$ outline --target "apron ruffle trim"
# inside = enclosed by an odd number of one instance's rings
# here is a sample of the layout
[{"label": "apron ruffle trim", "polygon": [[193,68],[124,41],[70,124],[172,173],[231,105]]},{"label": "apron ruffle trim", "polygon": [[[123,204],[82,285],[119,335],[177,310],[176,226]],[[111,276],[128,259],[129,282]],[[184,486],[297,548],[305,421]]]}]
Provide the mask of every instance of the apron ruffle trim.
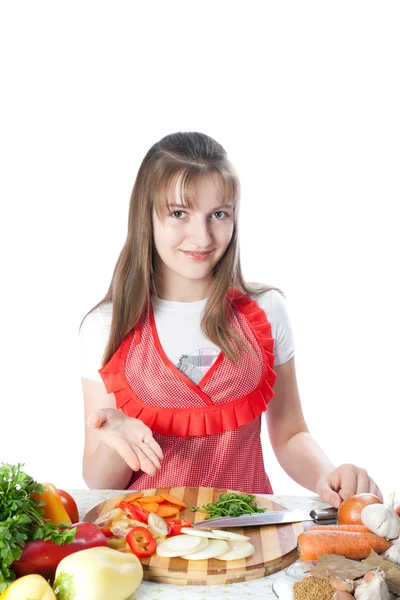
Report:
[{"label": "apron ruffle trim", "polygon": [[192,408],[166,409],[152,406],[145,403],[133,392],[124,376],[125,361],[134,332],[128,335],[108,362],[99,371],[108,393],[114,393],[118,409],[123,409],[124,414],[139,419],[153,431],[163,435],[182,437],[203,436],[236,429],[251,422],[265,411],[274,394],[273,385],[276,379],[276,375],[273,369],[274,362],[272,330],[264,311],[248,296],[235,289],[230,289],[227,295],[245,317],[261,347],[264,355],[264,368],[259,387],[246,396],[225,403]]}]

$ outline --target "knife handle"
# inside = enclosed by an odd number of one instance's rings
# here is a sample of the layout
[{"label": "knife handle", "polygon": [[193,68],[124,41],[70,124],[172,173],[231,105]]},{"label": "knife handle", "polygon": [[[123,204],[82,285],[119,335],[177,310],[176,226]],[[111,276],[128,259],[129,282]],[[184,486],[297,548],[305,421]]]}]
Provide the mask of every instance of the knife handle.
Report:
[{"label": "knife handle", "polygon": [[309,513],[312,518],[314,521],[318,521],[330,519],[335,519],[337,516],[338,509],[333,507],[317,510],[313,510]]}]

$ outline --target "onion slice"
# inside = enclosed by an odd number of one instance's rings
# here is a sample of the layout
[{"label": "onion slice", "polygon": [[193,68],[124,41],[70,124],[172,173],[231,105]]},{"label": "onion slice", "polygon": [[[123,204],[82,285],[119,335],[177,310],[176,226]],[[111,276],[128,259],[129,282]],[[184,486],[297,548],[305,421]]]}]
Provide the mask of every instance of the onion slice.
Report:
[{"label": "onion slice", "polygon": [[206,547],[200,550],[181,556],[181,558],[188,560],[203,560],[213,558],[228,551],[229,547],[227,542],[223,540],[211,539]]},{"label": "onion slice", "polygon": [[165,557],[177,557],[188,554],[192,552],[200,550],[206,547],[209,543],[207,538],[205,538],[183,534],[168,538],[159,544],[156,549],[157,555]]},{"label": "onion slice", "polygon": [[210,531],[203,530],[191,527],[182,527],[181,532],[188,535],[202,537],[210,539],[216,539],[220,540],[223,539],[222,536],[218,536],[217,534]]},{"label": "onion slice", "polygon": [[243,535],[227,531],[217,530],[212,530],[212,533],[219,535],[218,539],[222,539],[230,541],[241,541],[245,542],[250,540],[250,537]]},{"label": "onion slice", "polygon": [[160,516],[154,513],[150,513],[148,517],[148,524],[155,535],[155,537],[160,537],[165,536],[170,532],[170,528],[164,519]]},{"label": "onion slice", "polygon": [[219,560],[236,560],[245,558],[252,555],[254,552],[254,548],[252,544],[246,541],[229,541],[228,543],[229,549],[224,553],[215,557]]}]

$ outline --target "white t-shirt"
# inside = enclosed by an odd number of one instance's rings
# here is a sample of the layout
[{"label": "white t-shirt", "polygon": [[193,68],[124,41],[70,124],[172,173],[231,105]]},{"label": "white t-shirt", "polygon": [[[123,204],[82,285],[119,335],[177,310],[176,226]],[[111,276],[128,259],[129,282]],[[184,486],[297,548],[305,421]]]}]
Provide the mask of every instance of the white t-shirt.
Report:
[{"label": "white t-shirt", "polygon": [[[202,311],[206,303],[206,299],[195,302],[179,302],[164,300],[151,295],[156,328],[161,345],[169,360],[197,384],[220,353],[220,349],[203,335],[200,325]],[[98,371],[101,367],[103,356],[109,337],[112,315],[112,303],[105,303],[86,316],[81,328],[80,336],[81,376],[96,381],[102,381]],[[272,329],[272,334],[275,341],[274,347],[275,365],[283,364],[292,358],[295,352],[293,332],[289,318],[286,301],[280,293],[275,290],[271,290],[252,297],[265,312]]]}]

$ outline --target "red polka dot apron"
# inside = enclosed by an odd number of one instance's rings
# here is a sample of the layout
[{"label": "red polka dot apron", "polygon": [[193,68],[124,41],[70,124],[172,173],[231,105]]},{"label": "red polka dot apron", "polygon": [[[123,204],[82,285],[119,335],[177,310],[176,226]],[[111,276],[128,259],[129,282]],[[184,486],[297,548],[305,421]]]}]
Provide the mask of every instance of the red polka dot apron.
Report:
[{"label": "red polka dot apron", "polygon": [[141,420],[151,429],[163,452],[162,468],[152,477],[140,471],[133,473],[128,489],[141,489],[183,486],[221,487],[252,493],[274,493],[264,467],[260,435],[261,429],[261,417],[274,393],[272,388],[275,381],[273,345],[271,326],[264,312],[255,301],[235,288],[231,288],[227,293],[230,325],[250,346],[251,351],[241,351],[237,363],[232,365],[222,351],[197,385],[176,367],[165,354],[158,338],[151,303],[134,330],[126,336],[118,349],[107,363],[99,371],[108,393],[114,393],[117,407],[127,415]]}]

